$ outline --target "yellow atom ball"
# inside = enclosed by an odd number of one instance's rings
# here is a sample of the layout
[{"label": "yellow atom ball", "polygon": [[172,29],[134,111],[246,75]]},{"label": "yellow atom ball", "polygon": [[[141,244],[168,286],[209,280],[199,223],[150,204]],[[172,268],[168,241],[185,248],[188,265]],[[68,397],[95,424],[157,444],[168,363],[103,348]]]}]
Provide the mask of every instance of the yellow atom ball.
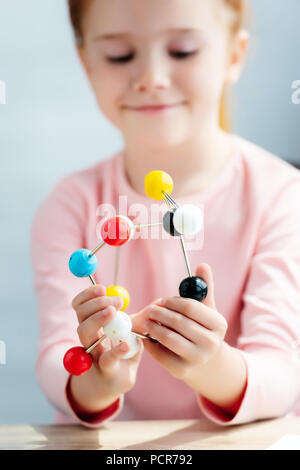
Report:
[{"label": "yellow atom ball", "polygon": [[152,171],[146,175],[145,180],[145,191],[146,195],[152,199],[156,200],[160,200],[164,199],[164,196],[162,192],[164,190],[167,194],[171,194],[173,187],[173,181],[170,175],[165,172],[161,171]]},{"label": "yellow atom ball", "polygon": [[108,286],[106,290],[106,296],[112,297],[114,296],[118,296],[122,298],[124,303],[124,306],[119,310],[124,311],[125,311],[129,304],[130,300],[130,296],[128,292],[124,287],[120,286]]}]

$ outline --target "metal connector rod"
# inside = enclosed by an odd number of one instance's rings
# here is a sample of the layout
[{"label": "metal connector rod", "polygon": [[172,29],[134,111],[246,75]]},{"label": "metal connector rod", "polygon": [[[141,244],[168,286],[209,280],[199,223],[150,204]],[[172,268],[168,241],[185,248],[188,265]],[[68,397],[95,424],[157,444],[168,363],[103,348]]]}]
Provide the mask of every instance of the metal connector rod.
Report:
[{"label": "metal connector rod", "polygon": [[[89,353],[93,351],[107,336],[105,334],[102,336],[88,348],[84,351],[87,353]],[[147,339],[153,342],[158,343],[158,341],[153,338],[131,331],[132,334],[143,339]]]},{"label": "metal connector rod", "polygon": [[91,251],[90,256],[92,256],[96,254],[105,244],[104,240],[103,242],[102,240],[99,245],[98,245]]},{"label": "metal connector rod", "polygon": [[189,277],[192,277],[192,275],[189,262],[187,255],[186,249],[184,241],[183,235],[181,235],[180,238],[182,248],[184,256],[185,262],[187,269]]},{"label": "metal connector rod", "polygon": [[96,285],[96,283],[92,275],[90,275],[88,276],[90,280],[93,285]]},{"label": "metal connector rod", "polygon": [[163,192],[164,196],[166,200],[167,202],[168,200],[169,205],[170,205],[174,208],[178,208],[179,206],[176,202],[169,194],[164,191]]},{"label": "metal connector rod", "polygon": [[145,224],[140,224],[135,226],[135,229],[139,229],[149,227],[158,226],[163,225],[163,222],[159,222],[155,223]]},{"label": "metal connector rod", "polygon": [[119,266],[120,256],[120,246],[117,246],[116,248],[115,261],[114,278],[114,284],[112,285],[116,286],[118,281]]}]

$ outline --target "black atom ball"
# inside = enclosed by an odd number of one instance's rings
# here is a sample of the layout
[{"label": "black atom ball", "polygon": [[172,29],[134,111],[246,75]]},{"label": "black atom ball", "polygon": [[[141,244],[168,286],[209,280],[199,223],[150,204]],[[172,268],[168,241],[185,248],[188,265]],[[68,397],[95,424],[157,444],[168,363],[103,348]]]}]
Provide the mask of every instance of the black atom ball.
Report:
[{"label": "black atom ball", "polygon": [[207,285],[203,279],[199,277],[193,276],[194,277],[189,277],[183,280],[180,285],[179,288],[179,293],[181,297],[189,298],[194,299],[200,301],[200,302],[206,298],[207,294]]},{"label": "black atom ball", "polygon": [[163,227],[167,233],[168,233],[172,236],[178,236],[182,235],[175,229],[173,222],[174,213],[169,211],[167,212],[166,212],[163,218]]}]

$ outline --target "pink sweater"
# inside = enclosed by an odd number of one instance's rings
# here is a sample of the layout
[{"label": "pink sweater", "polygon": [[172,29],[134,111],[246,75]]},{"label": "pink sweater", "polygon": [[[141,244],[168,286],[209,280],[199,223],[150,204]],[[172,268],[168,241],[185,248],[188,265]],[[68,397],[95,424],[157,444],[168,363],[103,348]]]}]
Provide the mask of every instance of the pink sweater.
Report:
[{"label": "pink sweater", "polygon": [[[136,223],[148,223],[148,219],[135,219],[135,204],[140,203],[149,210],[154,201],[134,191],[128,183],[124,169],[122,152],[83,170],[72,173],[59,181],[38,209],[33,222],[31,236],[31,248],[37,298],[40,333],[36,371],[39,384],[50,402],[56,408],[56,423],[80,423],[88,427],[101,426],[113,419],[123,420],[196,419],[205,417],[221,425],[229,425],[285,415],[290,411],[300,415],[300,402],[298,398],[300,387],[300,172],[286,162],[240,137],[235,136],[235,151],[217,179],[204,191],[177,200],[178,204],[192,203],[204,206],[204,243],[201,249],[188,251],[192,273],[200,262],[207,262],[214,273],[216,306],[229,323],[225,342],[241,350],[247,365],[247,387],[239,409],[234,417],[230,417],[181,381],[173,377],[144,350],[134,387],[106,410],[90,419],[76,413],[67,390],[69,376],[63,366],[63,356],[71,346],[80,345],[76,330],[78,325],[76,315],[70,304],[74,296],[91,285],[89,280],[76,278],[68,270],[68,260],[71,253],[80,248],[94,248],[99,242],[99,228],[105,214],[102,204],[110,204],[120,213],[128,216]],[[188,275],[178,238],[162,238],[162,228],[158,227],[160,239],[144,239],[140,236],[121,247],[118,283],[127,288],[131,295],[131,301],[126,313],[135,313],[159,297],[178,295],[179,284]],[[98,254],[99,266],[94,276],[97,282],[108,286],[113,284],[115,249],[106,245]],[[119,196],[124,205],[119,208]]]}]

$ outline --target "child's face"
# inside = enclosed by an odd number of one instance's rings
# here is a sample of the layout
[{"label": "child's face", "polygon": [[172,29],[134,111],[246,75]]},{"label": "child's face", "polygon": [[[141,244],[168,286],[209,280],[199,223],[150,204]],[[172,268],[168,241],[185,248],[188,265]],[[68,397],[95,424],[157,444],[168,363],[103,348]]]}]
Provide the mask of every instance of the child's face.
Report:
[{"label": "child's face", "polygon": [[[218,122],[219,101],[224,85],[232,81],[233,71],[237,79],[237,67],[242,61],[240,50],[236,49],[234,55],[229,46],[232,35],[230,27],[233,12],[225,6],[225,0],[90,0],[90,5],[86,12],[83,25],[84,37],[84,46],[79,52],[100,107],[106,117],[119,128],[127,142],[134,142],[138,140],[144,145],[157,148],[177,144],[199,134],[199,130],[205,125]],[[177,105],[169,109],[151,114],[135,110],[131,108],[159,104]],[[103,35],[113,35],[118,33],[127,33],[121,36],[103,38]]]}]

